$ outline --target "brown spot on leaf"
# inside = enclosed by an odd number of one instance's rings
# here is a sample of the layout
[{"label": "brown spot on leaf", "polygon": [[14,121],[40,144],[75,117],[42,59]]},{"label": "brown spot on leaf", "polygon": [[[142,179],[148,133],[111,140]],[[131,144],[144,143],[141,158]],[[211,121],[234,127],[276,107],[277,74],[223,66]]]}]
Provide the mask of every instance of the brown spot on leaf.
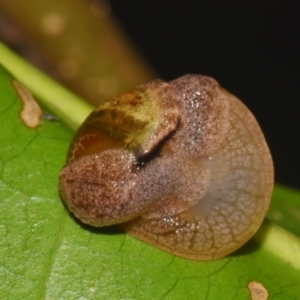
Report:
[{"label": "brown spot on leaf", "polygon": [[23,103],[23,108],[20,114],[20,116],[25,125],[30,128],[35,128],[39,126],[40,124],[40,119],[42,115],[42,111],[40,107],[28,89],[19,82],[15,80],[14,79],[13,84],[19,95]]},{"label": "brown spot on leaf", "polygon": [[251,296],[251,300],[267,300],[269,295],[268,296],[268,292],[264,286],[260,283],[256,281],[252,281],[248,283],[248,288],[250,291]]}]

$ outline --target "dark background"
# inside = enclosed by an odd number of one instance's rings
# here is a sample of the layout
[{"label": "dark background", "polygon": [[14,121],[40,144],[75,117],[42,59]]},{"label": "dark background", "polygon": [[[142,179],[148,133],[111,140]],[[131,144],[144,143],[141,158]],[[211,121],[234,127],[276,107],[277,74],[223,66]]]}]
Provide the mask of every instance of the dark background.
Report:
[{"label": "dark background", "polygon": [[142,0],[129,1],[109,0],[111,10],[116,19],[132,41],[137,49],[154,68],[162,79],[170,80],[187,73],[196,73],[214,77],[221,85],[241,99],[252,111],[258,120],[266,137],[274,159],[276,175],[276,181],[293,187],[300,188],[299,172],[300,168],[300,112],[299,107],[300,95],[299,91],[300,49],[299,13],[295,5],[282,1],[272,1],[239,3],[231,1],[208,1],[204,3],[200,1]]}]

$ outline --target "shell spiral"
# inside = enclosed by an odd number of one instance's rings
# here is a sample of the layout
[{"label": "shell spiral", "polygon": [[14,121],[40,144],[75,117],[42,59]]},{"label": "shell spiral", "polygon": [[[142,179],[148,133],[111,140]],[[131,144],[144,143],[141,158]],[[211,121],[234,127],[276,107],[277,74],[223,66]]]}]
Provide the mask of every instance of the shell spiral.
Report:
[{"label": "shell spiral", "polygon": [[67,164],[60,173],[60,191],[63,199],[69,208],[82,222],[98,227],[119,224],[131,235],[176,255],[197,260],[208,260],[220,258],[229,254],[240,247],[253,236],[260,226],[269,207],[274,179],[272,159],[266,142],[259,126],[253,115],[239,99],[220,87],[214,79],[199,75],[186,75],[170,82],[156,80],[114,97],[95,110],[80,127],[70,147]]}]

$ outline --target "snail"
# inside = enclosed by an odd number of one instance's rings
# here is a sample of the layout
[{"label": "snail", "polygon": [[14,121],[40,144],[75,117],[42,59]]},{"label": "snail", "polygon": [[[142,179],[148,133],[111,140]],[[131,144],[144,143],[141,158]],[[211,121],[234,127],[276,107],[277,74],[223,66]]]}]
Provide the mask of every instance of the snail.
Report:
[{"label": "snail", "polygon": [[137,238],[175,255],[194,260],[211,260],[221,258],[235,251],[248,241],[259,228],[269,207],[274,180],[272,158],[260,127],[252,114],[241,101],[221,87],[214,79],[200,75],[186,75],[169,82],[155,80],[112,98],[92,112],[78,130],[70,147],[66,164],[60,173],[59,186],[62,198],[72,213],[84,223],[98,227],[120,224],[125,231]]}]

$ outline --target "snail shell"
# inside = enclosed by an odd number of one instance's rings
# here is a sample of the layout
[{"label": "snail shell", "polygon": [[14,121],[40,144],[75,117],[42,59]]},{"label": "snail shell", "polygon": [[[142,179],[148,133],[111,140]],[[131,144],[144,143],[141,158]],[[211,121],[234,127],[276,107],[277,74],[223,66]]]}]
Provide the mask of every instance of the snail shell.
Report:
[{"label": "snail shell", "polygon": [[252,237],[261,224],[269,206],[273,185],[273,166],[270,152],[257,122],[249,110],[235,97],[220,87],[214,79],[199,75],[186,75],[168,83],[158,80],[145,84],[111,99],[95,110],[80,127],[70,147],[67,164],[60,173],[60,189],[62,197],[69,208],[82,222],[98,227],[119,224],[129,233],[142,240],[181,257],[199,260],[210,260],[220,258],[236,250]]}]

